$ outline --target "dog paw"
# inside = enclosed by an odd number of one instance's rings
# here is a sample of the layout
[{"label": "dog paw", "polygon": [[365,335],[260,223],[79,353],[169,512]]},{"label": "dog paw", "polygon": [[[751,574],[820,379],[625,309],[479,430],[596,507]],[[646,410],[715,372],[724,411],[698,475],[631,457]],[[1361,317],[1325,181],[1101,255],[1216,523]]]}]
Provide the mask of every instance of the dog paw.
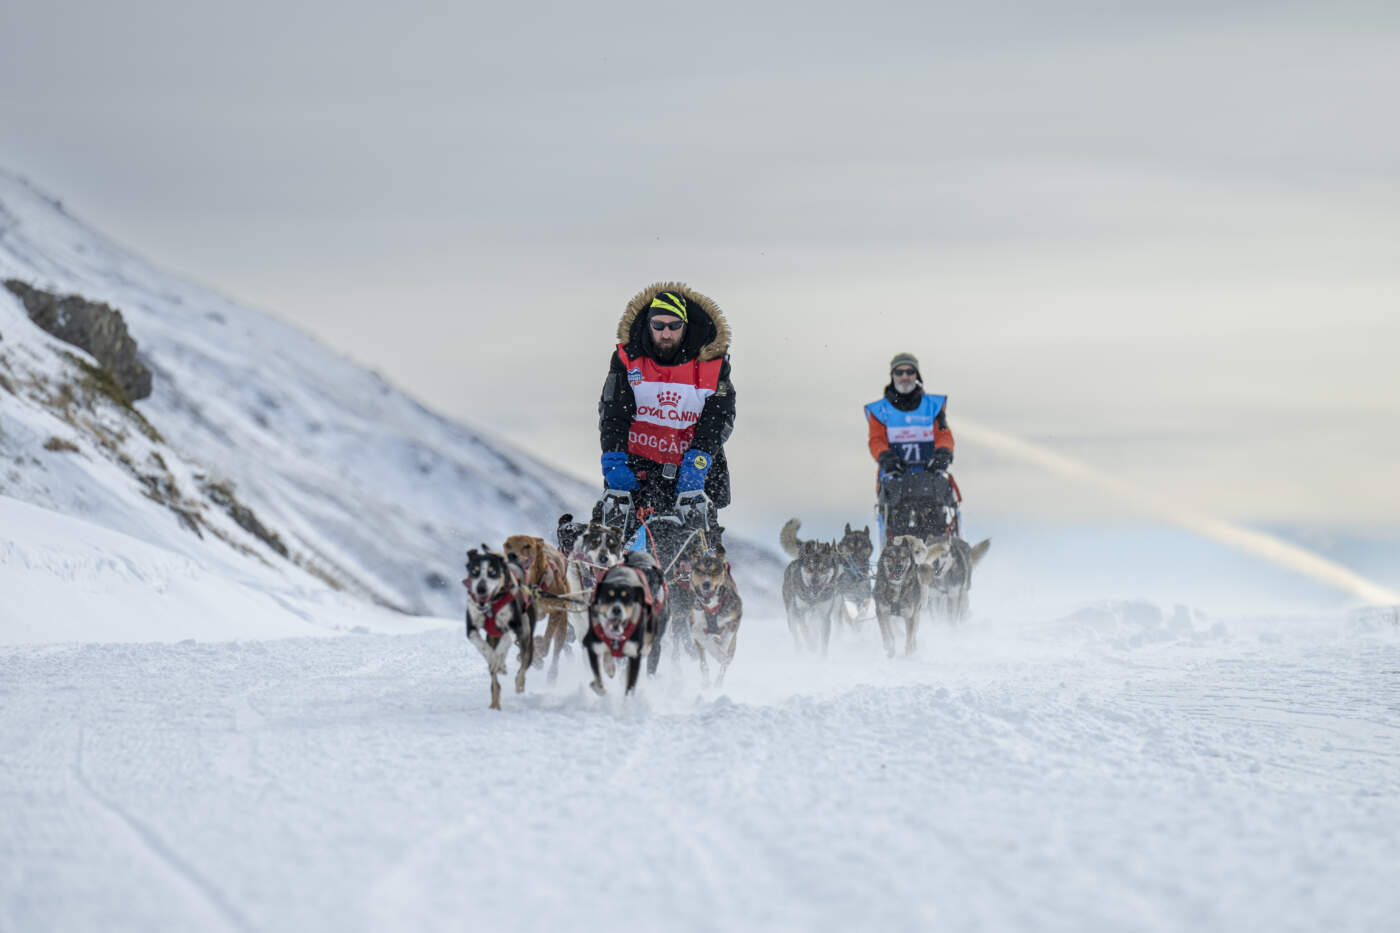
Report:
[{"label": "dog paw", "polygon": [[590,688],[598,695],[601,696],[605,695],[606,691],[604,686],[601,681],[595,680],[589,684]]}]

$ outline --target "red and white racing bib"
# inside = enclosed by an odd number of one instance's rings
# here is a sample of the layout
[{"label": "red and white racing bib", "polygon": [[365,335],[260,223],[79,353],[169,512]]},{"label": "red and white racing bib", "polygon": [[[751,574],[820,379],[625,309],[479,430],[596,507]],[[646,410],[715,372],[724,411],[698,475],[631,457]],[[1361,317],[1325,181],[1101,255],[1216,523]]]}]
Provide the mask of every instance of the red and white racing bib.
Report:
[{"label": "red and white racing bib", "polygon": [[679,464],[690,443],[705,402],[716,390],[723,360],[692,361],[672,366],[660,365],[648,357],[629,358],[623,346],[618,345],[618,354],[627,371],[627,377],[635,398],[636,410],[629,431],[629,452],[663,464]]}]

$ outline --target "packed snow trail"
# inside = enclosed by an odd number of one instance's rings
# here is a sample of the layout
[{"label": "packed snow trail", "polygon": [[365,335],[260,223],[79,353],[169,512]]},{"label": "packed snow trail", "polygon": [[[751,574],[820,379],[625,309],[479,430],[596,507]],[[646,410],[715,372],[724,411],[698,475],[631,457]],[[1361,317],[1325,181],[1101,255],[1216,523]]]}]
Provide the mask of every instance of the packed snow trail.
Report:
[{"label": "packed snow trail", "polygon": [[410,635],[368,635],[238,643],[104,644],[0,648],[0,929],[206,930],[727,929],[1355,930],[1387,928],[1400,911],[1400,638],[1392,616],[1212,622],[1128,603],[1050,623],[978,623],[956,632],[925,625],[920,659],[884,661],[874,631],[836,643],[830,661],[795,658],[782,620],[747,618],[724,692],[700,690],[693,670],[645,683],[640,696],[596,698],[584,688],[584,662],[573,654],[554,689],[536,671],[522,697],[506,691],[503,713],[489,712],[486,667],[456,627]]}]

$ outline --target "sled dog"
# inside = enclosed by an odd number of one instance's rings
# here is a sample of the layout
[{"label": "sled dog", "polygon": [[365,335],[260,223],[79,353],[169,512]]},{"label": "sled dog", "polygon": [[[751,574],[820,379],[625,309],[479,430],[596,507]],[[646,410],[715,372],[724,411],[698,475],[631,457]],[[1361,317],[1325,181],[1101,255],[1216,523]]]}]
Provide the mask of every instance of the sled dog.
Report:
[{"label": "sled dog", "polygon": [[703,683],[709,686],[708,654],[716,658],[719,668],[716,684],[722,684],[726,672],[734,657],[738,629],[742,616],[742,601],[737,591],[722,546],[711,554],[701,554],[693,560],[690,572],[690,588],[692,595],[689,632],[697,650]]},{"label": "sled dog", "polygon": [[836,547],[832,542],[803,541],[796,536],[801,521],[794,517],[784,525],[780,533],[780,542],[785,552],[794,558],[784,571],[783,594],[789,627],[798,650],[820,651],[824,657],[827,652],[837,600],[836,582],[837,568]]},{"label": "sled dog", "polygon": [[626,663],[626,693],[630,694],[635,688],[644,654],[650,649],[667,616],[666,591],[661,572],[654,559],[646,552],[629,552],[622,562],[607,570],[596,585],[589,607],[589,626],[581,641],[593,674],[591,688],[600,695],[606,693],[602,678],[603,669],[612,678],[619,658]]},{"label": "sled dog", "polygon": [[942,534],[925,539],[929,549],[929,558],[920,572],[927,594],[927,602],[934,617],[953,622],[961,621],[967,614],[972,571],[989,550],[991,540],[985,539],[973,546],[954,534]]},{"label": "sled dog", "polygon": [[577,538],[587,526],[585,523],[575,521],[572,513],[563,513],[559,518],[556,529],[556,544],[561,553],[568,554],[572,551]]},{"label": "sled dog", "polygon": [[544,665],[546,655],[552,653],[547,679],[550,684],[557,679],[559,655],[563,648],[568,626],[568,613],[565,604],[549,600],[546,596],[562,596],[569,592],[565,559],[560,551],[541,538],[525,535],[512,535],[505,540],[502,550],[508,562],[516,564],[521,568],[524,583],[537,598],[537,611],[548,611],[548,619],[543,636],[536,641],[534,664]]},{"label": "sled dog", "polygon": [[[567,576],[570,592],[590,594],[603,571],[621,562],[625,544],[622,529],[591,520],[573,539],[571,548],[567,553]],[[569,616],[576,633],[581,633],[587,624],[587,611],[585,607]]]},{"label": "sled dog", "polygon": [[[723,554],[724,550],[713,535],[693,535],[688,539],[675,561],[674,569],[668,580],[671,615],[674,620],[685,620],[685,624],[678,623],[672,627],[668,639],[672,648],[671,657],[672,663],[679,663],[681,650],[691,657],[699,659],[699,650],[691,635],[689,621],[696,607],[696,595],[693,587],[692,574],[695,563],[704,556],[715,553]],[[652,650],[659,657],[662,650],[659,640]],[[649,673],[654,673],[655,664],[649,664]]]},{"label": "sled dog", "polygon": [[869,566],[873,552],[873,545],[868,526],[859,531],[854,530],[846,523],[843,536],[836,546],[838,566],[837,590],[840,595],[838,615],[854,628],[857,621],[868,612],[872,598],[872,592]]},{"label": "sled dog", "polygon": [[515,680],[516,693],[524,692],[526,670],[533,662],[536,610],[525,589],[522,569],[482,543],[481,550],[468,550],[466,564],[467,575],[462,581],[468,592],[466,615],[466,636],[486,659],[491,676],[491,709],[501,710],[499,674],[505,673],[508,650],[512,644],[517,645],[520,664]]},{"label": "sled dog", "polygon": [[928,558],[929,547],[913,535],[900,535],[892,538],[883,548],[878,562],[873,593],[878,623],[886,652],[889,657],[894,657],[896,652],[892,616],[899,616],[904,620],[906,629],[905,655],[911,654],[916,650],[917,632],[921,610],[924,600],[924,586],[921,576],[921,567]]}]

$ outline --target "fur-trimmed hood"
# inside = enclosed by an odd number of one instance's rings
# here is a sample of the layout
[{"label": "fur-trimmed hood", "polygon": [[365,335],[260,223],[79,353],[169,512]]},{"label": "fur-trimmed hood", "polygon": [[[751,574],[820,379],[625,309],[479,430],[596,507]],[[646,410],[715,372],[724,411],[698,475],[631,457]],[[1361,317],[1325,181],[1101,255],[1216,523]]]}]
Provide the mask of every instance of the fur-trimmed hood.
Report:
[{"label": "fur-trimmed hood", "polygon": [[730,341],[730,330],[723,314],[713,300],[679,282],[659,282],[646,287],[629,301],[619,322],[617,334],[618,341],[626,347],[629,355],[650,354],[652,346],[643,312],[657,295],[664,291],[677,292],[686,298],[689,321],[678,362],[693,359],[704,361],[720,358],[728,352]]}]

